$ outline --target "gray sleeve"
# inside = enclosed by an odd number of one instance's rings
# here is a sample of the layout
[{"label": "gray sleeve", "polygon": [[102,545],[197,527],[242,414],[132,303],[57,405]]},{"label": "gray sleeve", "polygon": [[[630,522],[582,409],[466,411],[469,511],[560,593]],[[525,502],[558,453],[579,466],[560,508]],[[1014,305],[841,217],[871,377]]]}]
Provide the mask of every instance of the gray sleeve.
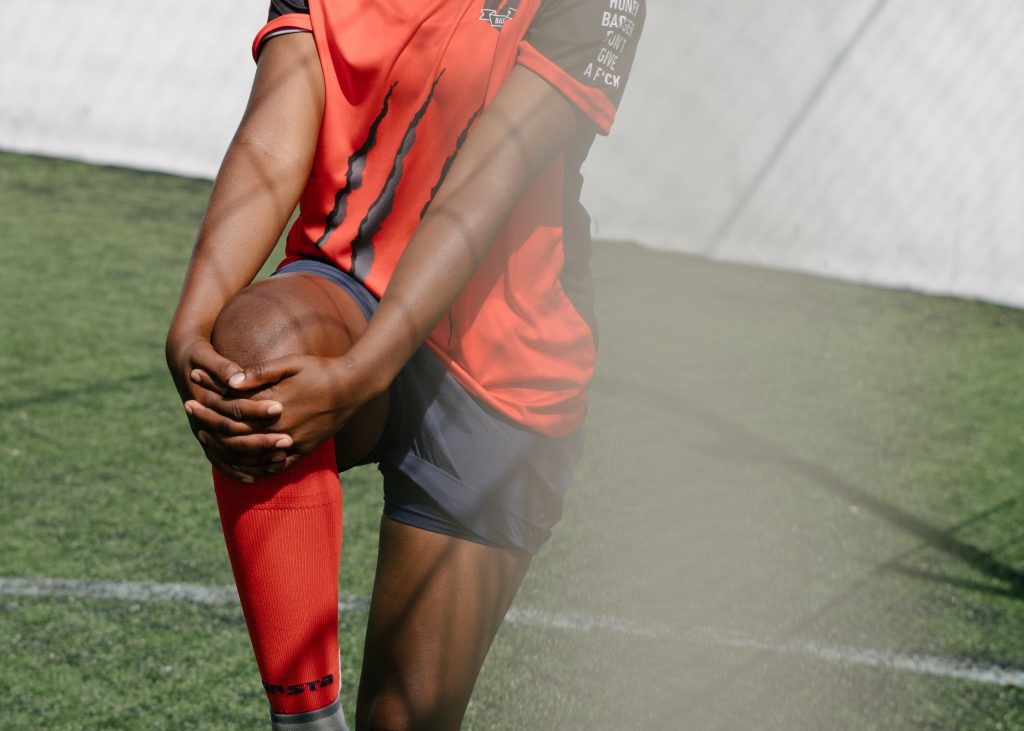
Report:
[{"label": "gray sleeve", "polygon": [[600,89],[617,106],[629,75],[645,16],[645,0],[544,0],[527,33],[525,40],[550,61],[558,66],[582,85]]},{"label": "gray sleeve", "polygon": [[268,15],[268,22],[273,20],[280,16],[295,13],[309,15],[308,0],[271,0]]}]

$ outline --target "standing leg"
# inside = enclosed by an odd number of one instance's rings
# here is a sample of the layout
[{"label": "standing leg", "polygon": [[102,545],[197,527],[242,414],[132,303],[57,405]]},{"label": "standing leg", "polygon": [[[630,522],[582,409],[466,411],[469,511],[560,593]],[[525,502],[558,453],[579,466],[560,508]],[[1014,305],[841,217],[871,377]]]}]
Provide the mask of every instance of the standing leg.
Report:
[{"label": "standing leg", "polygon": [[[286,471],[245,484],[214,470],[215,489],[232,569],[276,729],[335,731],[346,728],[339,701],[340,681],[337,634],[338,573],[342,529],[341,493],[336,466],[335,442],[339,458],[353,463],[370,451],[383,429],[387,407],[386,396],[366,405],[335,439],[327,441]],[[219,352],[243,366],[295,352],[334,357],[345,352],[365,326],[365,318],[354,301],[337,286],[321,278],[304,274],[280,275],[250,287],[230,301],[216,322],[212,342]]]},{"label": "standing leg", "polygon": [[357,730],[458,730],[483,660],[530,563],[529,555],[492,547],[406,525],[384,517],[381,526],[377,571],[371,603],[357,705]]}]

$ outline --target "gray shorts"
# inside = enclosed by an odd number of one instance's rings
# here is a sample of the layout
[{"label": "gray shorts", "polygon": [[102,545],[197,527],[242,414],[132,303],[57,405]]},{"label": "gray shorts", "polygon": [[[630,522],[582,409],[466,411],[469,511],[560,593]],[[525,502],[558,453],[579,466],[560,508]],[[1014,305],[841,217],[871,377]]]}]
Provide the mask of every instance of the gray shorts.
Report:
[{"label": "gray shorts", "polygon": [[[420,347],[391,384],[389,415],[380,443],[359,464],[378,463],[384,481],[384,514],[396,521],[483,544],[535,554],[550,535],[551,528],[561,516],[563,497],[572,481],[572,473],[582,451],[583,429],[559,438],[548,437],[517,424],[473,397],[455,380],[427,346]],[[317,260],[299,260],[283,266],[276,273],[301,272],[320,276],[338,285],[356,301],[368,321],[377,307],[377,300],[359,281],[332,264]],[[356,465],[342,465],[342,471]]]}]

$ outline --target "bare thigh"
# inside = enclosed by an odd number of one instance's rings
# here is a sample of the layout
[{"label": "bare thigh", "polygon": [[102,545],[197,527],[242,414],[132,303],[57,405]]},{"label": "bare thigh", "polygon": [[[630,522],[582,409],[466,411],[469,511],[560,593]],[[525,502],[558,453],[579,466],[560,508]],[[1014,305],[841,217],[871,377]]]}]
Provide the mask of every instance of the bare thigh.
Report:
[{"label": "bare thigh", "polygon": [[[212,341],[218,352],[244,366],[290,354],[305,354],[332,357],[343,355],[366,328],[366,321],[357,303],[338,286],[318,276],[302,273],[285,273],[253,284],[232,298],[220,313],[214,327]],[[385,426],[388,407],[387,393],[364,405],[335,437],[335,450],[339,465],[353,464],[361,460],[376,444]]]},{"label": "bare thigh", "polygon": [[385,517],[381,524],[377,570],[371,603],[357,705],[357,731],[372,729],[458,729],[484,658],[531,561],[528,555],[475,543],[402,524]]}]

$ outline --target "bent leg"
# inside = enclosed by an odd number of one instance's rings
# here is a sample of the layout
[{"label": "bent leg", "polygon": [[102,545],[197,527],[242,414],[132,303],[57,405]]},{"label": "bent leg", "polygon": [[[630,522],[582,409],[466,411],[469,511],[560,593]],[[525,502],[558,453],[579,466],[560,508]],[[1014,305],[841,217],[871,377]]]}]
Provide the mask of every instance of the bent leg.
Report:
[{"label": "bent leg", "polygon": [[436,731],[459,728],[483,660],[530,563],[529,555],[483,545],[406,525],[384,517],[381,524],[377,571],[372,597],[357,704],[357,729],[428,729]]},{"label": "bent leg", "polygon": [[[366,319],[356,302],[338,286],[319,276],[303,273],[283,273],[252,285],[229,301],[215,323],[212,342],[217,351],[243,367],[289,354],[302,354],[335,357],[343,355],[366,328]],[[378,441],[386,423],[389,396],[385,394],[364,405],[336,436],[336,456],[339,465],[352,465],[369,453]]]},{"label": "bent leg", "polygon": [[[328,440],[286,471],[245,484],[214,470],[214,481],[225,539],[253,647],[276,725],[295,728],[345,729],[340,706],[331,709],[326,719],[322,710],[336,701],[340,688],[337,630],[338,570],[341,540],[341,492],[337,474],[334,441],[340,442],[342,458],[355,462],[378,441],[386,415],[386,399],[370,403],[347,425],[345,439]],[[295,352],[334,357],[345,352],[366,325],[363,314],[347,294],[328,281],[306,274],[280,275],[247,288],[228,303],[217,320],[211,340],[218,351],[244,366]]]}]

